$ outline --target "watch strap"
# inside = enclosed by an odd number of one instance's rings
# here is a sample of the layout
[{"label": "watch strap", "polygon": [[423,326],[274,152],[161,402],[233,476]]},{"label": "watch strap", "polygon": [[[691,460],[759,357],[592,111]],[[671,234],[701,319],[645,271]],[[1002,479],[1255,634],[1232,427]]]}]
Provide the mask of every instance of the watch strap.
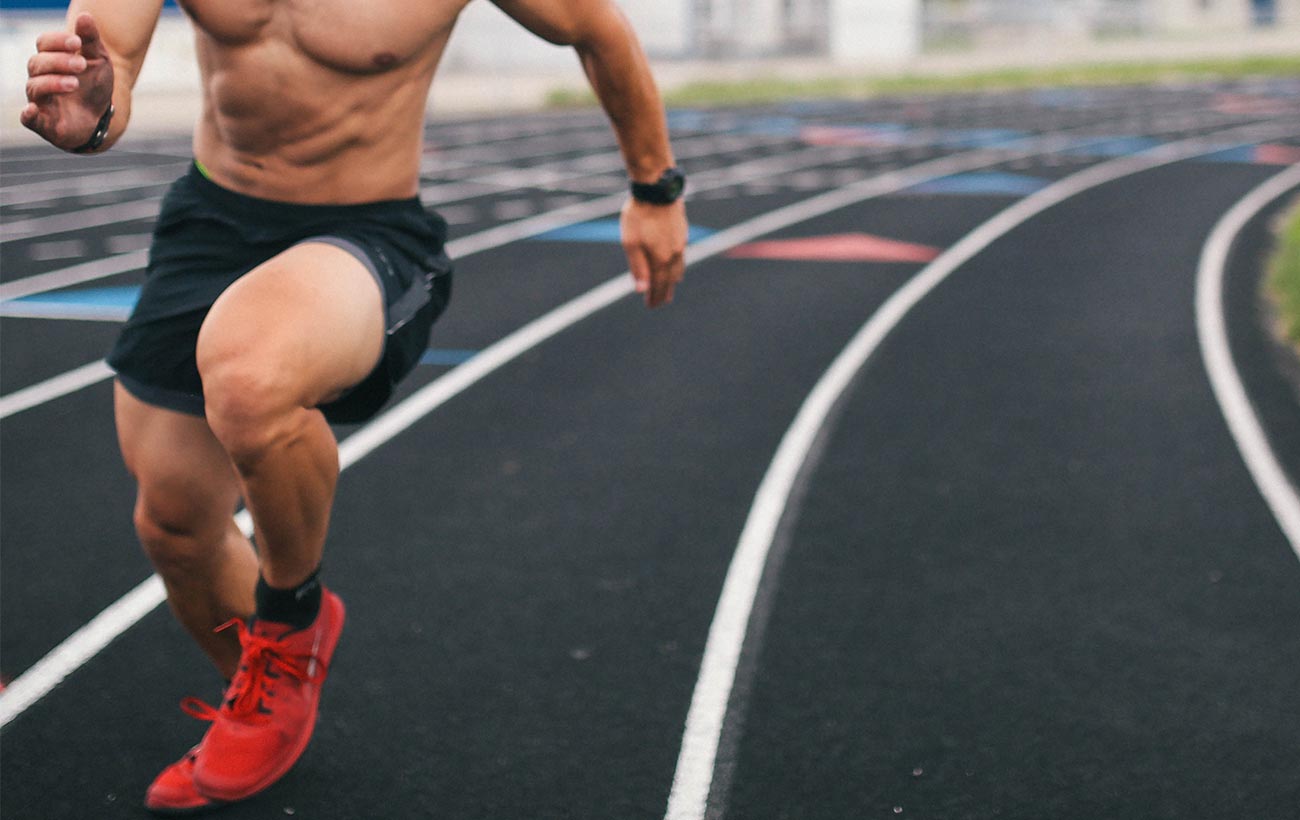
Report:
[{"label": "watch strap", "polygon": [[89,139],[80,146],[72,149],[72,153],[90,153],[101,147],[107,136],[115,110],[114,104],[110,101],[107,109],[98,122]]},{"label": "watch strap", "polygon": [[669,167],[655,183],[643,183],[633,180],[630,184],[631,195],[638,201],[654,204],[670,204],[680,198],[685,189],[686,179],[683,173],[675,167]]}]

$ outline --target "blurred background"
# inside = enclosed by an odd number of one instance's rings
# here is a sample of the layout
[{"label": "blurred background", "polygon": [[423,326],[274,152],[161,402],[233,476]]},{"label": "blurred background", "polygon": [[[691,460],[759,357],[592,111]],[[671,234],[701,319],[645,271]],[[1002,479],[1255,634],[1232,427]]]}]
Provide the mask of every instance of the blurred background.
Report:
[{"label": "blurred background", "polygon": [[[797,81],[831,78],[946,76],[1020,68],[1213,60],[1300,55],[1300,0],[619,0],[650,53],[661,85],[670,93],[698,82],[752,82],[761,78]],[[523,31],[486,0],[473,0],[462,15],[431,97],[431,116],[478,114],[535,107],[585,88],[571,50],[551,46]],[[187,129],[197,110],[197,76],[189,28],[173,1],[169,0],[138,87],[134,131]],[[36,33],[61,24],[66,3],[55,0],[0,0],[0,88],[3,119],[0,135],[8,141],[27,138],[15,122],[23,97],[26,62]]]}]

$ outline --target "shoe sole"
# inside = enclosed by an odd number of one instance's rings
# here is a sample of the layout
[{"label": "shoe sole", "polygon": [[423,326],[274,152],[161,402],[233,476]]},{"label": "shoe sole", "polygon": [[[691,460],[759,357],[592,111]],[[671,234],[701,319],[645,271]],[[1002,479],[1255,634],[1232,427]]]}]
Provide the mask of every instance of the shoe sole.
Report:
[{"label": "shoe sole", "polygon": [[[227,790],[203,783],[196,769],[195,776],[195,786],[199,793],[208,799],[225,803],[247,799],[268,788],[283,777],[299,760],[314,733],[318,712],[320,691],[318,691],[309,716],[309,727],[283,764],[270,772],[251,787],[241,789]],[[322,605],[321,616],[337,619],[334,629],[325,632],[329,636],[329,643],[320,645],[316,655],[328,670],[346,618],[346,609],[341,599],[330,592],[331,599],[336,606]],[[324,688],[322,679],[320,688]]]},{"label": "shoe sole", "polygon": [[176,808],[160,807],[145,805],[146,810],[155,816],[166,817],[189,817],[215,811],[224,807],[229,804],[222,801],[212,800],[210,802],[199,806],[184,808]]}]

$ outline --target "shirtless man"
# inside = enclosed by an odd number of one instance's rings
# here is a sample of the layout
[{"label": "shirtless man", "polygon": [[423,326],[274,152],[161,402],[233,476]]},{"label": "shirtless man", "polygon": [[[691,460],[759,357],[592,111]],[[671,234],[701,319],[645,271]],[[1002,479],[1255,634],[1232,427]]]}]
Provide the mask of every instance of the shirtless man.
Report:
[{"label": "shirtless man", "polygon": [[[180,0],[195,27],[204,106],[193,136],[194,167],[171,187],[161,209],[142,298],[109,358],[116,369],[115,412],[123,458],[139,485],[134,521],[144,548],[164,581],[173,612],[230,682],[218,709],[188,698],[185,710],[213,723],[199,744],[158,776],[146,794],[146,806],[159,813],[186,813],[249,797],[281,778],[300,757],[314,728],[319,692],[344,621],[343,603],[317,578],[338,471],[337,447],[328,421],[360,421],[374,415],[426,347],[429,328],[450,297],[451,266],[442,250],[447,225],[418,204],[418,176],[426,95],[456,18],[468,0],[316,0]],[[613,0],[493,0],[521,25],[553,43],[573,45],[618,138],[634,191],[622,212],[623,242],[638,290],[651,308],[669,301],[682,274],[687,225],[662,107],[641,48]],[[133,89],[164,0],[73,0],[67,30],[43,33],[30,60],[23,124],[60,149],[82,153],[104,152],[122,136],[130,118]],[[241,498],[253,517],[257,551],[232,522]]]}]

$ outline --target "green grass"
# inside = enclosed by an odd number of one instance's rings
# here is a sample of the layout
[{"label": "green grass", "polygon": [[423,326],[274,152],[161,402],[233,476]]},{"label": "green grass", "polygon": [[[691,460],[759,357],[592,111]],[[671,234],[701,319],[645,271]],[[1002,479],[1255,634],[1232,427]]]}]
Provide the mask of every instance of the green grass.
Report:
[{"label": "green grass", "polygon": [[[1300,73],[1300,55],[1193,61],[1096,64],[1042,68],[1011,68],[952,76],[916,75],[833,77],[794,81],[771,76],[738,82],[698,82],[665,91],[665,103],[672,107],[755,104],[812,98],[860,98],[903,93],[954,93],[1046,87],[1074,87],[1155,83],[1192,80],[1233,79],[1251,76],[1293,75]],[[552,108],[594,104],[593,95],[584,91],[559,90],[551,93],[546,100]]]},{"label": "green grass", "polygon": [[1283,333],[1300,354],[1300,201],[1296,202],[1283,220],[1277,247],[1270,262],[1268,286],[1278,308]]}]

